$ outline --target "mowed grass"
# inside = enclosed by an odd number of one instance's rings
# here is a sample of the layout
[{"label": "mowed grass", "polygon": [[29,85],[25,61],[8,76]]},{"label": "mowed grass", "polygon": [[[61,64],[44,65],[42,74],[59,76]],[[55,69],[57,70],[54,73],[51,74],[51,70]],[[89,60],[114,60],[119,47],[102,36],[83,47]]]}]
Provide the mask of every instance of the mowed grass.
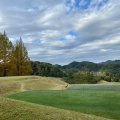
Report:
[{"label": "mowed grass", "polygon": [[44,77],[34,76],[17,76],[15,77],[0,77],[0,120],[108,120],[108,119],[92,115],[85,114],[78,112],[67,110],[57,108],[49,107],[51,106],[40,105],[28,102],[20,101],[7,98],[3,97],[9,94],[23,91],[34,90],[62,90],[62,88],[68,83],[63,82],[60,78]]},{"label": "mowed grass", "polygon": [[66,110],[61,109],[57,108],[49,107],[47,106],[34,104],[26,102],[13,100],[11,99],[4,98],[0,97],[0,120],[108,120],[108,119],[92,115],[85,114],[77,112]]},{"label": "mowed grass", "polygon": [[120,91],[120,84],[76,84],[71,86],[67,89],[72,90],[97,90],[110,91]]},{"label": "mowed grass", "polygon": [[120,92],[118,91],[107,91],[85,90],[66,90],[60,91],[42,90],[43,91],[38,90],[36,91],[30,91],[22,92],[14,94],[7,96],[10,98],[33,103],[38,104],[49,106],[50,106],[63,109],[70,110],[82,113],[90,114],[103,117],[105,118],[114,119],[120,120]]}]

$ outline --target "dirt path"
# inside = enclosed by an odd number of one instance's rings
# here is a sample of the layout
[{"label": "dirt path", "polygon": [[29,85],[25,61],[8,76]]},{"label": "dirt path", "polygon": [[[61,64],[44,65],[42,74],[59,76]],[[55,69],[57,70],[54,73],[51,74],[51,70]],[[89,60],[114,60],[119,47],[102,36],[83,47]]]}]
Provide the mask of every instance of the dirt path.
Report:
[{"label": "dirt path", "polygon": [[23,83],[21,83],[20,91],[21,89],[21,91],[25,91],[25,84]]}]

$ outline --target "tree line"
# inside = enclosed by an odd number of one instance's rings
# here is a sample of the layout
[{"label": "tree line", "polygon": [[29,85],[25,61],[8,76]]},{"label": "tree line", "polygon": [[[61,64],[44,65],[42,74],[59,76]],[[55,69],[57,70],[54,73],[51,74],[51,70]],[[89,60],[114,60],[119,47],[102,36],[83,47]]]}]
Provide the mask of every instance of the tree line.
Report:
[{"label": "tree line", "polygon": [[17,40],[15,45],[12,44],[12,43],[7,36],[6,32],[2,33],[4,34],[0,33],[0,76],[17,76],[30,75],[32,72],[31,64],[30,59],[28,56],[28,53],[25,46],[24,46],[23,42],[21,38],[18,40]]}]

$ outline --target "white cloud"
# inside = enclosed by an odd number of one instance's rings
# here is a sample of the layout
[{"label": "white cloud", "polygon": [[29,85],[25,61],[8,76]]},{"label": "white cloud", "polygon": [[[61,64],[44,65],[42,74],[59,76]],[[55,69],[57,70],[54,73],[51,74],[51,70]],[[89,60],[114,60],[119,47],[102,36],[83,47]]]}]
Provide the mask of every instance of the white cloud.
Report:
[{"label": "white cloud", "polygon": [[[5,30],[13,43],[21,36],[29,52],[29,54],[32,60],[37,60],[63,64],[76,60],[80,61],[83,60],[90,60],[94,62],[99,61],[96,56],[97,55],[102,58],[101,61],[114,58],[116,59],[120,51],[120,16],[119,12],[120,4],[120,0],[115,1],[111,0],[105,3],[103,1],[105,0],[92,0],[90,4],[87,9],[81,10],[83,9],[75,9],[75,0],[70,0],[70,2],[66,7],[66,0],[33,0],[35,1],[29,0],[24,0],[20,1],[12,0],[6,0],[4,1],[0,0],[1,4],[0,5],[0,32],[3,32]],[[82,0],[78,4],[81,6],[88,4],[86,0]],[[74,36],[68,32],[73,31],[79,34],[79,36]],[[68,40],[68,42],[59,40],[62,38]],[[70,7],[74,7],[74,9],[70,11]],[[109,51],[113,51],[113,54],[108,53]],[[102,53],[107,56],[103,58]],[[34,41],[39,41],[38,43],[34,43]],[[102,6],[98,5],[102,2]],[[69,11],[68,9],[69,6]]]},{"label": "white cloud", "polygon": [[100,49],[100,52],[107,52],[109,50],[104,49]]}]

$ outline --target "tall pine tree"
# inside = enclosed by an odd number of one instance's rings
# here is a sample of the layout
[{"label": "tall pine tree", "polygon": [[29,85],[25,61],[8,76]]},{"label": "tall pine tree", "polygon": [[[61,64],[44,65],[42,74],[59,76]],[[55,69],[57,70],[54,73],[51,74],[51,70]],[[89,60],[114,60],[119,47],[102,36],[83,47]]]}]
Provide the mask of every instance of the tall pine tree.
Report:
[{"label": "tall pine tree", "polygon": [[7,76],[8,73],[10,69],[10,65],[9,67],[10,63],[9,65],[10,61],[10,57],[13,45],[12,46],[12,41],[11,43],[5,32],[3,33],[5,34],[1,34],[0,32],[0,75],[3,76]]},{"label": "tall pine tree", "polygon": [[21,76],[26,75],[30,75],[32,71],[31,64],[30,60],[28,56],[28,53],[25,46],[24,45],[22,40],[20,37],[20,40],[16,42],[16,44],[13,49],[12,52],[11,57],[11,61],[12,69],[10,74],[13,75]]}]

